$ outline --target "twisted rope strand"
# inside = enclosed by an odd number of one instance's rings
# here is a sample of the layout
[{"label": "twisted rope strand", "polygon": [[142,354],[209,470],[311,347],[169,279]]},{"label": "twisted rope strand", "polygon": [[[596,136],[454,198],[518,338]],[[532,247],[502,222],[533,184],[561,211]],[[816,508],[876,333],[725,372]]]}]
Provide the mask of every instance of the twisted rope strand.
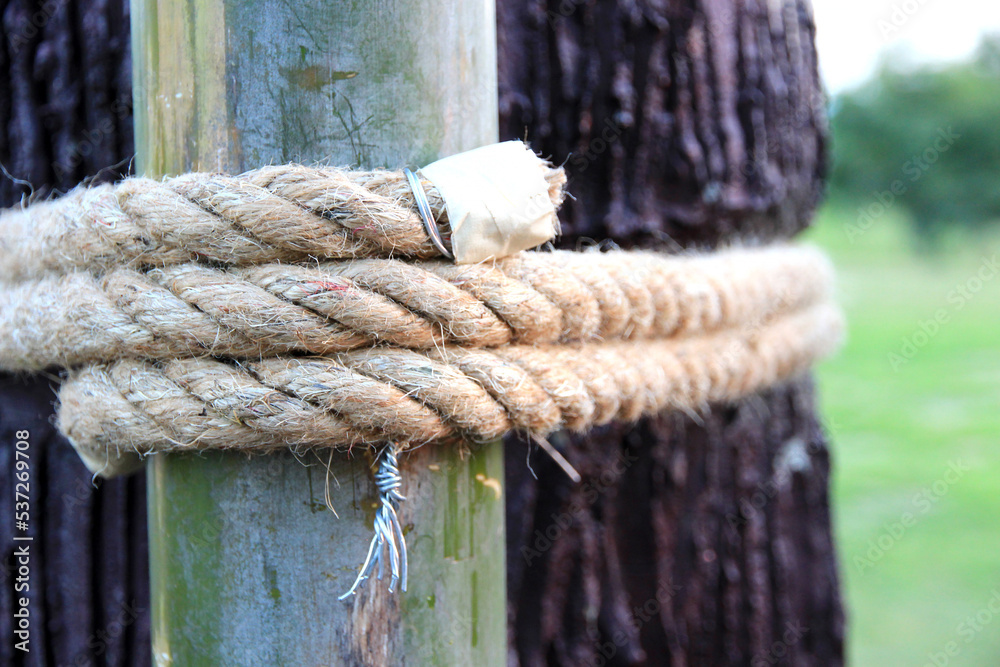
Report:
[{"label": "twisted rope strand", "polygon": [[729,401],[802,372],[836,345],[843,325],[837,308],[821,303],[757,327],[730,329],[706,337],[557,346],[510,346],[496,351],[447,347],[422,353],[406,350],[377,348],[340,353],[325,358],[267,359],[242,366],[206,359],[180,359],[154,363],[125,359],[75,370],[60,390],[59,425],[94,471],[104,471],[124,452],[139,453],[210,448],[273,449],[341,446],[397,440],[409,446],[456,436],[476,440],[491,440],[514,428],[543,434],[565,426],[577,430],[618,419],[631,420],[669,408],[697,411],[712,402]]},{"label": "twisted rope strand", "polygon": [[460,266],[440,261],[410,263],[384,259],[363,259],[306,266],[275,264],[219,269],[191,262],[142,272],[122,267],[100,278],[81,272],[8,286],[0,296],[0,369],[35,370],[57,365],[70,366],[125,357],[152,359],[213,356],[247,359],[290,353],[327,354],[381,344],[424,350],[448,344],[475,347],[662,338],[714,331],[795,311],[829,297],[831,271],[825,258],[813,249],[780,246],[760,249],[735,249],[703,255],[668,257],[643,252],[525,253],[490,264]]},{"label": "twisted rope strand", "polygon": [[[829,304],[831,270],[817,251],[788,246],[667,257],[645,252],[528,253],[468,267],[440,261],[418,215],[413,193],[402,172],[279,165],[237,175],[193,174],[158,181],[134,177],[119,184],[75,189],[60,199],[0,213],[0,370],[38,370],[54,366],[74,367],[60,391],[59,425],[92,470],[107,475],[126,470],[141,454],[175,450],[348,448],[394,440],[403,448],[433,442],[495,439],[513,428],[543,435],[561,427],[577,430],[673,408],[689,411],[740,397],[801,372],[835,346],[842,326],[839,311]],[[557,209],[564,196],[564,171],[545,165],[549,199]],[[447,227],[446,207],[435,187],[422,183],[437,222]],[[380,524],[389,533],[392,505]],[[406,577],[403,563],[392,574]]]},{"label": "twisted rope strand", "polygon": [[[350,170],[296,165],[270,166],[233,176],[210,173],[192,173],[158,182],[147,178],[129,178],[116,185],[76,188],[58,199],[0,212],[0,281],[13,282],[73,271],[104,272],[119,266],[141,268],[199,261],[241,265],[329,258],[379,257],[396,256],[428,258],[438,255],[426,235],[402,171],[354,172]],[[551,202],[557,207],[562,202],[565,176],[561,168],[549,168],[546,174]],[[444,203],[430,181],[423,182],[436,219],[448,223]]]}]

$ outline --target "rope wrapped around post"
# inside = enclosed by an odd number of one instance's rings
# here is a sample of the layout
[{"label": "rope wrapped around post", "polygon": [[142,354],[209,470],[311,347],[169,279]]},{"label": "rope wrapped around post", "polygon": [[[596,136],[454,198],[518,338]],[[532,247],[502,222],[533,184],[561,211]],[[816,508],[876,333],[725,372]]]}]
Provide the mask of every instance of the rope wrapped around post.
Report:
[{"label": "rope wrapped around post", "polygon": [[840,334],[840,315],[834,307],[821,303],[766,323],[747,322],[743,327],[708,336],[559,346],[508,346],[495,349],[459,348],[418,351],[379,347],[319,357],[279,357],[243,362],[190,358],[154,362],[124,359],[108,364],[94,364],[72,371],[61,389],[58,424],[93,470],[105,472],[121,455],[220,448],[259,452],[280,448],[345,447],[396,440],[411,446],[432,442],[490,441],[515,428],[544,435],[561,427],[579,431],[615,420],[632,420],[670,408],[693,412],[715,402],[735,400],[802,372],[836,345]]},{"label": "rope wrapped around post", "polygon": [[[713,401],[731,400],[800,372],[833,347],[840,336],[839,314],[829,303],[832,271],[818,250],[788,245],[670,256],[644,251],[528,252],[466,266],[428,258],[435,254],[417,212],[417,202],[402,172],[362,172],[284,164],[238,175],[190,174],[158,182],[137,178],[112,186],[76,189],[64,197],[0,214],[0,275],[6,280],[0,299],[0,368],[15,371],[70,368],[60,395],[59,425],[95,472],[113,475],[132,454],[207,448],[257,450],[402,442],[402,447],[439,440],[488,440],[514,428],[545,434],[559,428],[579,429],[669,408],[696,410]],[[542,171],[553,208],[563,200],[564,172],[546,165]],[[437,224],[447,224],[447,208],[432,183],[423,182]]]},{"label": "rope wrapped around post", "polygon": [[[137,178],[112,186],[76,189],[62,198],[0,214],[0,370],[68,369],[59,392],[58,426],[94,473],[109,476],[133,470],[145,455],[216,448],[249,452],[381,446],[383,511],[359,584],[385,556],[405,588],[405,546],[393,520],[397,497],[396,454],[433,441],[457,446],[495,439],[514,429],[542,436],[561,428],[579,431],[615,420],[629,421],[667,409],[694,411],[732,401],[802,373],[837,346],[843,321],[831,298],[832,270],[819,251],[791,244],[667,256],[647,251],[523,251],[463,265],[441,259],[428,230],[488,224],[495,248],[528,248],[531,241],[512,239],[503,222],[443,200],[434,181],[408,183],[402,172],[365,172],[283,164],[238,175],[189,174],[160,182]],[[563,199],[564,173],[531,155],[538,162],[535,198],[545,199],[542,213],[515,201],[516,218],[536,226],[529,240],[557,229],[554,212]],[[417,206],[426,195],[433,219],[421,220]],[[466,256],[488,253],[493,246],[479,242]]]},{"label": "rope wrapped around post", "polygon": [[487,263],[463,266],[444,261],[354,260],[306,265],[267,264],[224,269],[202,264],[186,263],[143,271],[121,267],[99,277],[82,271],[10,285],[0,295],[0,320],[8,334],[0,342],[0,367],[10,370],[33,370],[129,357],[156,359],[209,356],[247,358],[285,354],[327,354],[378,345],[423,349],[452,345],[471,347],[653,339],[707,333],[801,308],[828,297],[830,269],[824,257],[814,249],[780,246],[757,249],[734,249],[703,255],[668,257],[646,252],[532,252]]},{"label": "rope wrapped around post", "polygon": [[[428,258],[440,255],[425,232],[411,189],[402,171],[361,171],[290,164],[264,167],[235,176],[211,173],[192,173],[160,181],[144,178],[129,178],[118,184],[76,188],[58,199],[3,212],[0,221],[0,281],[8,283],[78,270],[98,273],[125,266],[136,268],[168,265],[194,261],[232,265],[309,261],[315,259],[386,257]],[[565,180],[564,172],[539,161],[553,207],[561,205]],[[420,181],[438,223],[448,230],[447,208],[432,181]]]}]

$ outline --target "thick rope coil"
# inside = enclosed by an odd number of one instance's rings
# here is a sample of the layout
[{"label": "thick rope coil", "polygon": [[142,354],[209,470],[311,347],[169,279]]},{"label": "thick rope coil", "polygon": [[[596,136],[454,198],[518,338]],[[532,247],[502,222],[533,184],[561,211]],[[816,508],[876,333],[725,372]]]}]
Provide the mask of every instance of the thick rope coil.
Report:
[{"label": "thick rope coil", "polygon": [[696,410],[714,402],[730,401],[805,371],[814,361],[833,350],[843,329],[839,310],[828,304],[818,304],[764,323],[751,322],[707,336],[558,346],[512,346],[491,350],[448,347],[420,352],[390,348],[369,348],[317,358],[274,358],[242,363],[190,358],[154,362],[124,359],[74,370],[60,390],[59,425],[94,471],[112,475],[133,454],[218,448],[257,451],[279,448],[342,447],[393,440],[405,447],[444,439],[492,440],[515,428],[542,434],[561,428],[580,430],[616,419],[631,420],[666,409]]},{"label": "thick rope coil", "polygon": [[[784,246],[669,257],[643,252],[527,252],[473,266],[443,262],[428,235],[449,222],[439,192],[428,182],[413,185],[436,220],[421,220],[413,191],[402,172],[363,172],[283,164],[237,175],[189,174],[159,182],[136,177],[113,186],[76,189],[60,199],[0,214],[0,370],[72,367],[59,393],[58,425],[93,472],[108,476],[130,471],[150,453],[218,449],[252,452],[381,445],[375,478],[380,500],[366,561],[345,598],[388,563],[391,590],[407,581],[406,543],[396,511],[401,500],[397,454],[427,442],[491,441],[514,429],[541,436],[562,428],[578,431],[615,420],[632,421],[668,408],[689,411],[738,398],[803,372],[838,343],[842,327],[840,312],[829,303],[831,271],[824,257],[814,250]],[[562,170],[541,164],[550,201],[558,209],[566,180]],[[545,200],[545,183],[525,198]],[[503,229],[487,199],[494,226]],[[532,224],[530,215],[511,218]]]},{"label": "thick rope coil", "polygon": [[[134,177],[115,185],[76,188],[58,199],[0,213],[0,282],[13,282],[73,271],[104,272],[120,266],[139,268],[199,261],[238,265],[339,258],[400,256],[426,258],[438,255],[425,232],[410,189],[401,171],[360,171],[289,164],[266,167],[235,176],[210,173],[191,173],[161,181]],[[549,196],[557,209],[562,200],[565,176],[561,168],[548,169]],[[448,223],[444,205],[432,183],[422,182],[436,218],[443,224]]]},{"label": "thick rope coil", "polygon": [[[0,370],[38,370],[55,366],[75,368],[62,388],[59,424],[94,470],[107,474],[149,452],[215,448],[257,451],[275,448],[345,447],[396,441],[404,448],[432,441],[491,440],[514,428],[541,434],[560,428],[579,430],[616,419],[631,420],[667,407],[688,410],[740,396],[802,371],[839,338],[840,316],[829,304],[831,270],[817,251],[785,246],[668,257],[642,252],[529,253],[472,266],[438,261],[402,172],[364,172],[283,164],[237,175],[189,174],[159,182],[136,177],[114,186],[79,188],[60,199],[0,214]],[[544,166],[549,199],[558,207],[565,182],[563,170]],[[439,193],[426,181],[423,186],[437,222],[448,225]]]},{"label": "thick rope coil", "polygon": [[83,271],[10,285],[0,295],[0,369],[33,370],[124,358],[163,359],[212,356],[246,359],[289,353],[329,354],[380,344],[416,349],[455,345],[473,347],[648,339],[716,331],[757,318],[771,318],[829,298],[831,271],[822,253],[805,247],[780,246],[755,249],[731,249],[708,254],[671,257],[642,252],[524,253],[488,264],[462,266],[442,261],[412,262],[384,259],[359,259],[306,266],[275,264],[220,269],[192,262],[142,272],[121,267],[99,278]]}]

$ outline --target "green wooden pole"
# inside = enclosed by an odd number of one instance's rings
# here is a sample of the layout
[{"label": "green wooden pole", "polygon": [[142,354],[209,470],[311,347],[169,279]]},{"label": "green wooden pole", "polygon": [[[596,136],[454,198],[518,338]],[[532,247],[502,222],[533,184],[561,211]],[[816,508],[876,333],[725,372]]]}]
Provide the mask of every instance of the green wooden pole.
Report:
[{"label": "green wooden pole", "polygon": [[[327,473],[326,453],[300,462],[288,454],[250,458],[237,454],[156,456],[148,466],[154,659],[160,665],[503,664],[506,654],[506,614],[501,447],[495,442],[461,458],[454,449],[427,446],[403,457],[402,519],[410,551],[409,592],[390,595],[378,582],[368,582],[356,598],[342,603],[336,597],[351,586],[371,538],[376,495],[364,456],[333,456]],[[268,163],[325,161],[362,167],[422,165],[440,157],[497,140],[495,37],[493,0],[414,0],[398,3],[320,0],[132,0],[136,140],[139,172],[153,177],[193,170],[239,171]],[[339,520],[323,507],[327,480]]]}]

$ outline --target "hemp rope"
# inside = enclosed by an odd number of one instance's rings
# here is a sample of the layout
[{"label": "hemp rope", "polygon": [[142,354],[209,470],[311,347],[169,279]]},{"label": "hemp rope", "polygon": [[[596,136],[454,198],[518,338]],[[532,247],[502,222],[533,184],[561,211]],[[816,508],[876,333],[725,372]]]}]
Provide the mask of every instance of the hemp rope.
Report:
[{"label": "hemp rope", "polygon": [[[115,185],[75,189],[62,198],[0,214],[0,369],[31,372],[59,365],[70,368],[60,390],[57,423],[91,471],[106,476],[127,472],[150,453],[218,449],[252,452],[381,445],[375,477],[380,503],[367,556],[346,599],[388,562],[392,589],[407,582],[406,541],[395,510],[403,499],[397,455],[408,448],[434,442],[455,444],[493,440],[514,429],[542,436],[563,427],[574,431],[670,409],[689,411],[742,397],[802,372],[838,345],[842,316],[830,302],[831,269],[821,253],[788,245],[669,257],[647,252],[529,252],[469,266],[442,261],[428,235],[448,223],[445,204],[429,180],[412,187],[402,172],[346,170],[283,164],[235,175],[189,174],[160,182],[136,177]],[[538,184],[527,197],[562,203],[564,171],[542,163]]]},{"label": "hemp rope", "polygon": [[[428,258],[440,255],[428,238],[415,206],[414,196],[402,171],[361,171],[290,164],[265,167],[234,176],[211,173],[191,173],[158,181],[145,178],[129,178],[118,184],[76,188],[58,199],[0,213],[0,282],[13,282],[77,270],[100,272],[123,266],[137,268],[201,261],[234,264],[305,261],[311,258],[402,257]],[[554,207],[561,205],[566,178],[562,169],[548,167],[545,176]],[[446,227],[447,216],[443,201],[430,181],[421,181],[436,219]]]},{"label": "hemp rope", "polygon": [[491,350],[451,347],[421,352],[381,347],[317,357],[279,357],[241,363],[191,358],[155,362],[126,359],[74,370],[61,388],[58,425],[96,471],[121,453],[221,449],[260,451],[285,448],[338,447],[396,441],[411,446],[438,440],[490,441],[515,428],[543,434],[562,428],[578,431],[615,420],[631,420],[666,409],[698,410],[713,402],[734,400],[800,373],[835,347],[842,331],[839,310],[824,302],[770,321],[698,337],[560,346],[509,346]]},{"label": "hemp rope", "polygon": [[[121,456],[171,450],[342,447],[396,440],[401,448],[433,441],[491,440],[514,428],[544,434],[558,428],[580,430],[615,419],[631,420],[668,407],[692,411],[718,400],[731,400],[801,372],[840,338],[840,316],[830,304],[830,266],[818,252],[800,247],[734,248],[709,254],[666,257],[648,252],[529,252],[472,266],[438,261],[418,213],[416,196],[401,172],[348,170],[283,164],[235,175],[189,174],[159,182],[137,177],[112,186],[75,189],[64,197],[0,214],[0,369],[72,368],[60,392],[59,425],[95,472],[113,474]],[[563,201],[563,170],[546,167],[542,171],[553,206]],[[445,204],[429,182],[423,182],[435,218],[446,225]]]},{"label": "hemp rope", "polygon": [[220,269],[200,264],[182,264],[142,272],[121,268],[100,277],[81,272],[14,284],[0,294],[0,369],[34,370],[128,357],[155,359],[207,356],[247,358],[294,353],[326,354],[381,344],[420,349],[452,344],[472,347],[664,338],[720,330],[764,313],[772,317],[828,298],[831,271],[825,258],[814,249],[779,246],[760,249],[732,249],[705,255],[667,257],[643,252],[524,253],[489,264],[461,266],[442,261],[408,263],[396,260],[371,259],[303,266],[271,264]]}]

